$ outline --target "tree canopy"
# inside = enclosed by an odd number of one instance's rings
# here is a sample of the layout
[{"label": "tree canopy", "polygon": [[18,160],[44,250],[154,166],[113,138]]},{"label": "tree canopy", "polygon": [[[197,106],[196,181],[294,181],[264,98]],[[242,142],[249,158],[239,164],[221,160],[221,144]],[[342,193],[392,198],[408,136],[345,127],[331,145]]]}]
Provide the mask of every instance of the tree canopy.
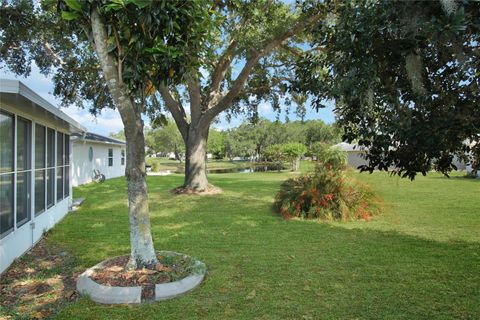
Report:
[{"label": "tree canopy", "polygon": [[446,174],[453,169],[452,160],[455,155],[462,157],[471,150],[470,143],[479,140],[480,129],[480,62],[478,49],[480,25],[480,3],[475,1],[332,1],[328,2],[328,16],[313,30],[311,42],[312,51],[300,59],[296,71],[298,81],[293,89],[315,95],[315,105],[320,106],[323,99],[333,99],[336,103],[336,113],[339,124],[344,128],[344,138],[348,141],[358,140],[359,144],[369,147],[368,159],[370,163],[364,170],[383,169],[393,166],[398,174],[413,178],[417,172],[425,173],[434,168]]}]

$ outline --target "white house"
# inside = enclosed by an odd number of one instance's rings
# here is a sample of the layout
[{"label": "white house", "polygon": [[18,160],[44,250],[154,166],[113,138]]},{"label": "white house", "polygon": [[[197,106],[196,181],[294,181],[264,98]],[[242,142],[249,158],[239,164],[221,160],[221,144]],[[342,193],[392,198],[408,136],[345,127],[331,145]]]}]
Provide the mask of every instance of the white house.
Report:
[{"label": "white house", "polygon": [[367,151],[365,147],[357,145],[351,144],[345,142],[341,142],[341,143],[334,145],[333,147],[339,148],[341,150],[346,152],[347,154],[347,164],[352,167],[356,169],[357,168],[361,165],[368,165],[368,162],[364,157]]},{"label": "white house", "polygon": [[87,183],[92,182],[95,175],[93,171],[97,170],[108,179],[125,175],[126,157],[126,142],[111,138],[88,132],[81,134],[75,134],[72,136],[73,148],[72,186],[76,186]]},{"label": "white house", "polygon": [[67,214],[72,201],[71,182],[71,134],[86,131],[84,127],[18,81],[0,79],[0,274],[4,271],[12,262],[35,244],[41,237],[44,231],[49,230]]},{"label": "white house", "polygon": [[[366,147],[354,144],[350,144],[345,142],[338,143],[332,147],[336,147],[347,153],[347,164],[352,167],[356,169],[361,165],[368,165],[368,161],[364,158],[368,150]],[[466,164],[460,160],[456,155],[453,159],[452,163],[456,166],[458,170],[466,170]]]}]

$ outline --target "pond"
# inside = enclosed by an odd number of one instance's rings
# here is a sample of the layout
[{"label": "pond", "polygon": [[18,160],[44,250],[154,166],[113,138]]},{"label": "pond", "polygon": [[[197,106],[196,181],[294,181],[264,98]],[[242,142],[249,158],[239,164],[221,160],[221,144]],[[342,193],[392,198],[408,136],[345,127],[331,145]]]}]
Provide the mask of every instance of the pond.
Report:
[{"label": "pond", "polygon": [[[261,172],[274,171],[278,171],[278,167],[277,166],[267,165],[251,165],[253,166],[247,167],[228,168],[220,169],[208,169],[207,167],[207,173],[217,174],[218,173],[242,173]],[[182,170],[178,170],[174,172],[177,173],[184,173],[184,171]],[[282,166],[281,170],[285,169]]]},{"label": "pond", "polygon": [[[272,165],[268,165],[256,164],[258,165],[253,165],[246,167],[223,168],[221,169],[207,169],[207,173],[212,174],[237,173],[244,173],[261,172],[274,171],[278,171],[278,166]],[[184,173],[183,169],[180,170],[178,169],[174,171],[172,170],[162,170],[158,172],[153,172],[147,168],[148,175],[168,175],[173,173],[182,174]],[[283,167],[280,169],[283,170],[287,168]]]},{"label": "pond", "polygon": [[[234,173],[244,173],[261,172],[274,171],[278,171],[278,167],[277,166],[267,165],[253,165],[255,166],[245,167],[228,168],[220,169],[208,169],[207,167],[207,173],[213,174]],[[283,167],[280,169],[284,169]]]}]

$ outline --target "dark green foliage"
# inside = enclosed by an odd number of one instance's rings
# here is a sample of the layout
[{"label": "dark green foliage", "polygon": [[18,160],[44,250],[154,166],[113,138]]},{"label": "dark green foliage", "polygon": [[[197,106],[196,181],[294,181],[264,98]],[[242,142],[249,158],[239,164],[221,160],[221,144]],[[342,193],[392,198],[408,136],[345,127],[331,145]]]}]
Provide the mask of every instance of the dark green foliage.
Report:
[{"label": "dark green foliage", "polygon": [[470,150],[465,141],[478,141],[480,132],[480,58],[478,48],[480,29],[480,3],[475,1],[330,1],[328,17],[313,30],[312,46],[319,49],[304,57],[297,67],[298,84],[296,89],[317,95],[316,106],[320,108],[322,99],[328,98],[336,100],[336,112],[339,124],[344,128],[344,138],[348,141],[358,140],[359,144],[369,147],[368,159],[370,164],[362,169],[371,171],[376,167],[385,170],[389,167],[397,167],[396,173],[413,178],[418,171],[424,174],[433,168],[446,174],[453,169],[452,160],[454,155],[461,156]]}]

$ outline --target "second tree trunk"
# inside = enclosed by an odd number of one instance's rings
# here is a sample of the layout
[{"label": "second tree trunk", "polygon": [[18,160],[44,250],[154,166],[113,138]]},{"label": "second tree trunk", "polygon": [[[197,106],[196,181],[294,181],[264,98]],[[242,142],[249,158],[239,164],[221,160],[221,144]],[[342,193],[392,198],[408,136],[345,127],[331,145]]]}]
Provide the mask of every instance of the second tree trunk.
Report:
[{"label": "second tree trunk", "polygon": [[208,186],[208,182],[206,170],[206,157],[208,134],[208,128],[206,129],[189,129],[188,135],[185,143],[186,147],[185,174],[184,187],[197,191],[201,191],[206,190]]}]

